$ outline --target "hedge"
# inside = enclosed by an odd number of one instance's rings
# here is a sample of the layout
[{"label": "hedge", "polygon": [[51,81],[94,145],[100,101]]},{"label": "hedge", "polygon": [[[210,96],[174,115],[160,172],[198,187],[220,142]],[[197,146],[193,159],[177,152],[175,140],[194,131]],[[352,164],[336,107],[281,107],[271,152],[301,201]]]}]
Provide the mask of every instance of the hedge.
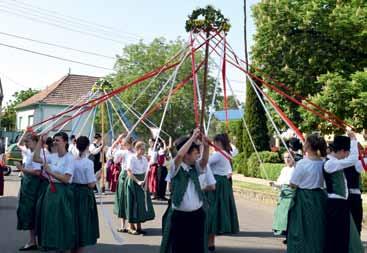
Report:
[{"label": "hedge", "polygon": [[[246,176],[253,177],[261,177],[260,168],[260,163],[256,154],[256,153],[251,154],[250,158],[249,158],[246,162],[244,153],[241,153],[234,157],[233,162],[233,166],[235,171]],[[281,159],[279,153],[267,151],[263,151],[258,153],[263,163],[280,163]]]}]

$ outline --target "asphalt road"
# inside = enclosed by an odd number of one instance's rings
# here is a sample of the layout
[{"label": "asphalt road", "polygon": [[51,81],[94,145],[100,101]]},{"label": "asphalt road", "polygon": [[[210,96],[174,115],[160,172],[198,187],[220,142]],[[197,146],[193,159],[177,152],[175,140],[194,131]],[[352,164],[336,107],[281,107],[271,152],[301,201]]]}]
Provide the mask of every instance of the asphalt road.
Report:
[{"label": "asphalt road", "polygon": [[[272,233],[271,229],[273,210],[273,206],[265,204],[261,202],[246,200],[236,195],[236,202],[239,216],[241,232],[234,236],[219,236],[216,241],[217,249],[217,253],[241,253],[245,252],[262,253],[270,253],[285,252],[285,248],[282,242],[282,238],[275,238]],[[148,233],[144,236],[140,235],[136,236],[125,234],[120,234],[124,242],[121,246],[115,239],[110,229],[117,229],[118,223],[117,218],[112,214],[113,198],[113,194],[102,195],[97,197],[99,212],[100,232],[101,236],[97,245],[88,248],[86,252],[98,252],[102,253],[109,252],[140,253],[154,253],[159,252],[159,247],[161,239],[161,218],[166,206],[166,202],[153,202],[157,218],[153,221],[147,222],[142,226]],[[16,231],[16,217],[17,195],[19,188],[19,178],[15,176],[6,177],[5,192],[5,196],[0,198],[0,252],[5,253],[13,253],[27,241],[28,232]],[[361,238],[367,239],[365,231]],[[107,225],[110,219],[112,226]],[[102,198],[103,205],[99,202]],[[107,220],[104,216],[108,216]]]}]

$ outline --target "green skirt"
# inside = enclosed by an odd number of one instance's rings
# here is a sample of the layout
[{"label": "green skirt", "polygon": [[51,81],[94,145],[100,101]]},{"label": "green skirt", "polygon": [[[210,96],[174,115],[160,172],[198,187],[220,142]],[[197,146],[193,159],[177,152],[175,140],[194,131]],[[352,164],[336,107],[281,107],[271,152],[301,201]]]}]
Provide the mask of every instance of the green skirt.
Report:
[{"label": "green skirt", "polygon": [[41,241],[42,234],[41,227],[42,207],[42,203],[43,203],[44,196],[48,188],[49,183],[48,180],[44,179],[40,180],[40,185],[38,191],[38,196],[36,204],[36,234],[39,242],[40,241]]},{"label": "green skirt", "polygon": [[68,250],[74,248],[76,233],[75,231],[74,196],[71,185],[59,183],[55,183],[56,192],[51,192],[49,185],[46,191],[44,194],[40,208],[41,209],[40,226],[41,236],[39,240],[40,246],[46,250]]},{"label": "green skirt", "polygon": [[76,239],[75,237],[76,244],[75,248],[83,247],[89,245],[95,245],[99,236],[99,224],[97,207],[93,189],[91,189],[86,185],[76,184],[72,184],[74,197],[75,217]]},{"label": "green skirt", "polygon": [[28,230],[35,229],[36,211],[36,206],[38,197],[38,193],[40,184],[40,177],[35,175],[24,174],[24,175],[21,181],[21,185],[20,189],[19,200],[17,210],[17,230]]},{"label": "green skirt", "polygon": [[275,235],[279,235],[283,234],[287,231],[288,221],[288,217],[289,211],[293,205],[293,199],[295,194],[295,190],[291,188],[291,187],[287,185],[282,185],[281,190],[278,200],[277,205],[275,209],[274,214],[272,229],[273,229]]},{"label": "green skirt", "polygon": [[214,175],[216,182],[216,186],[215,191],[206,192],[206,198],[209,207],[208,212],[208,234],[233,234],[239,232],[239,225],[236,207],[232,187],[229,180],[226,176]]},{"label": "green skirt", "polygon": [[364,248],[359,234],[356,226],[354,222],[354,220],[352,216],[350,216],[350,227],[349,246],[349,253],[362,253],[364,252]]},{"label": "green skirt", "polygon": [[[126,211],[126,218],[129,223],[139,223],[155,219],[155,214],[151,199],[149,192],[143,190],[143,188],[136,183],[131,178],[127,177],[126,182],[125,194],[126,202],[125,213]],[[135,177],[139,180],[144,180],[145,174],[136,174]]]},{"label": "green skirt", "polygon": [[288,229],[287,250],[288,253],[323,253],[325,240],[326,206],[327,196],[324,190],[320,189],[309,190],[305,189],[297,189],[294,198],[294,205],[291,209],[289,215]]},{"label": "green skirt", "polygon": [[114,204],[114,209],[113,207],[114,214],[118,216],[118,218],[122,218],[126,219],[126,214],[125,209],[126,203],[125,192],[126,186],[125,181],[126,183],[127,174],[126,170],[122,170],[119,176],[118,182],[116,190]]}]

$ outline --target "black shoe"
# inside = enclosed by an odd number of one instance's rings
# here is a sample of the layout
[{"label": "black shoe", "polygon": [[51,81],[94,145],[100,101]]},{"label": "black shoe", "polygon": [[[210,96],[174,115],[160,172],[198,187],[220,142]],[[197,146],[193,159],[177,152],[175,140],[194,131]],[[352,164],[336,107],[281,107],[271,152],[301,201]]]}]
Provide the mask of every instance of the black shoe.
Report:
[{"label": "black shoe", "polygon": [[39,247],[35,244],[31,245],[26,245],[19,249],[19,251],[26,251],[37,250],[38,248]]},{"label": "black shoe", "polygon": [[139,233],[137,234],[146,235],[147,232],[141,229],[137,230],[135,230]]},{"label": "black shoe", "polygon": [[215,246],[209,246],[208,248],[209,252],[215,252]]}]

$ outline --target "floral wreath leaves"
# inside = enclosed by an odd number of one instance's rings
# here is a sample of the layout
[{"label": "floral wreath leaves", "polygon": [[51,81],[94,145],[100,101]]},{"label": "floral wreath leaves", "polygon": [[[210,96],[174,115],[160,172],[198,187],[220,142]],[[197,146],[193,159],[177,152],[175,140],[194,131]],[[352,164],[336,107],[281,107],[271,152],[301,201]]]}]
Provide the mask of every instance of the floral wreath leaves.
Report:
[{"label": "floral wreath leaves", "polygon": [[202,31],[208,32],[216,30],[221,31],[228,32],[231,26],[228,19],[224,17],[220,10],[216,10],[213,6],[209,5],[205,8],[199,8],[194,10],[191,15],[188,16],[188,20],[186,22],[185,28],[187,32],[198,33]]}]

